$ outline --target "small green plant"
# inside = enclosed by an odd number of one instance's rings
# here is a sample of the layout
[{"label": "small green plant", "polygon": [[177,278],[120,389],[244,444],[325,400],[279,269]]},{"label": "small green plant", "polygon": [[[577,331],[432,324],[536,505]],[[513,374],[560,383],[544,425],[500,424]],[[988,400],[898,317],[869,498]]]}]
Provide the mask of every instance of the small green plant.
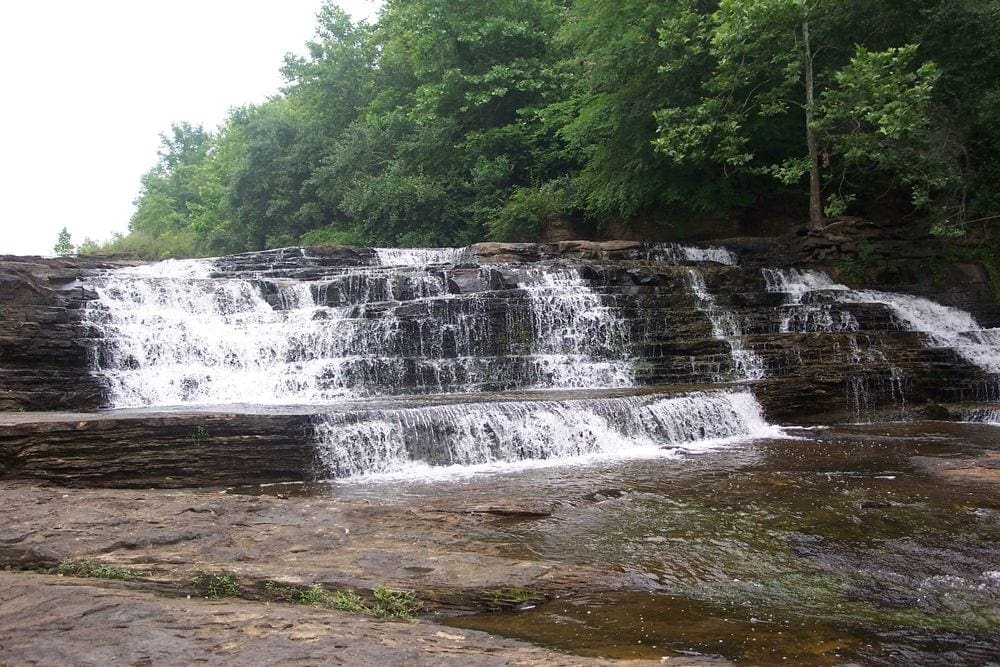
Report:
[{"label": "small green plant", "polygon": [[379,585],[373,592],[374,602],[370,612],[379,619],[396,619],[407,620],[412,618],[421,607],[421,603],[417,600],[413,591],[394,591]]},{"label": "small green plant", "polygon": [[313,606],[328,606],[332,603],[330,596],[324,588],[318,584],[307,588],[293,585],[287,585],[274,581],[268,581],[265,585],[265,596],[280,601]]},{"label": "small green plant", "polygon": [[363,598],[353,591],[335,591],[332,597],[332,606],[338,610],[356,613],[364,613],[369,611],[364,603]]},{"label": "small green plant", "polygon": [[199,572],[192,580],[192,584],[199,595],[209,599],[219,599],[225,597],[237,597],[240,593],[240,588],[234,576],[230,574],[224,574],[203,572]]},{"label": "small green plant", "polygon": [[202,425],[198,425],[196,428],[194,433],[191,437],[192,443],[197,447],[201,447],[209,436],[207,429]]},{"label": "small green plant", "polygon": [[536,590],[518,587],[510,587],[486,591],[486,592],[493,607],[502,607],[517,606],[541,601],[544,597],[540,592]]},{"label": "small green plant", "polygon": [[137,576],[136,572],[123,568],[103,564],[88,560],[80,560],[64,559],[56,568],[57,573],[63,575],[121,580],[134,580]]}]

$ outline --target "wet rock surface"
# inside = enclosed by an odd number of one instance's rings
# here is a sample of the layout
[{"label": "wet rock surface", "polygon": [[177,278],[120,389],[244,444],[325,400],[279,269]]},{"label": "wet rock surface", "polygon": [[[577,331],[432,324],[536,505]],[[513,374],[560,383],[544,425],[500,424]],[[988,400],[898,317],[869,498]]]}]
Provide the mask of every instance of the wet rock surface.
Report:
[{"label": "wet rock surface", "polygon": [[0,411],[30,409],[51,410],[72,407],[79,409],[96,409],[104,403],[103,386],[90,372],[93,344],[92,335],[81,323],[81,308],[96,295],[79,281],[89,271],[127,266],[128,262],[101,260],[0,256]]},{"label": "wet rock surface", "polygon": [[201,414],[59,414],[18,413],[0,420],[0,475],[10,478],[24,478],[49,481],[69,486],[143,487],[177,487],[233,484],[238,480],[254,483],[311,480],[320,475],[313,450],[312,419],[309,415]]}]

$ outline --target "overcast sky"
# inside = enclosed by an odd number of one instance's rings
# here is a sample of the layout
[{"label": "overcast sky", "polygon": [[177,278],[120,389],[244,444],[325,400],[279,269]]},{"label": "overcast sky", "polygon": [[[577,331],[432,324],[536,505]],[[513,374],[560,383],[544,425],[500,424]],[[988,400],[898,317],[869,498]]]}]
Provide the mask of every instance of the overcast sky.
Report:
[{"label": "overcast sky", "polygon": [[[67,227],[76,245],[87,237],[104,242],[116,231],[126,233],[141,175],[156,163],[159,134],[168,130],[172,122],[186,121],[213,129],[225,118],[228,108],[265,100],[283,84],[279,71],[286,52],[305,53],[304,43],[312,37],[321,0],[8,0],[0,4],[0,70],[3,98],[0,102],[0,254],[52,254],[60,228]],[[375,17],[380,0],[343,0],[337,3],[356,18]]]}]

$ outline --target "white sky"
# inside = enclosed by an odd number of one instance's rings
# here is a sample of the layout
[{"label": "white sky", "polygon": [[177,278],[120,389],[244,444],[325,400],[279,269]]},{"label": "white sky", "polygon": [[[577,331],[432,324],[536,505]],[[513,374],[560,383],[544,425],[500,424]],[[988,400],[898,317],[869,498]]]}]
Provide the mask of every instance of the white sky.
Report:
[{"label": "white sky", "polygon": [[[104,242],[115,231],[126,233],[141,175],[155,164],[160,132],[167,132],[172,122],[187,121],[212,130],[226,117],[229,108],[268,99],[283,84],[279,70],[286,52],[305,53],[305,42],[313,37],[320,0],[3,0],[0,4],[0,220],[0,254],[51,254],[60,229],[67,226],[76,245],[87,237]],[[340,0],[338,4],[357,18],[374,18],[381,0]]]}]

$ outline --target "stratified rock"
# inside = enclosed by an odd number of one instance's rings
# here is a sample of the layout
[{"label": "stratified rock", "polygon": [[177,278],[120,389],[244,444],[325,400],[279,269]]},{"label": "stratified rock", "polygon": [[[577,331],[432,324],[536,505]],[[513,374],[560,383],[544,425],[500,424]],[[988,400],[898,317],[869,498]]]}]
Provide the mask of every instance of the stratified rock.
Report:
[{"label": "stratified rock", "polygon": [[317,475],[311,420],[308,415],[190,414],[138,413],[93,414],[23,413],[0,416],[0,477],[51,481],[67,486],[156,487],[251,484],[314,479]]}]

